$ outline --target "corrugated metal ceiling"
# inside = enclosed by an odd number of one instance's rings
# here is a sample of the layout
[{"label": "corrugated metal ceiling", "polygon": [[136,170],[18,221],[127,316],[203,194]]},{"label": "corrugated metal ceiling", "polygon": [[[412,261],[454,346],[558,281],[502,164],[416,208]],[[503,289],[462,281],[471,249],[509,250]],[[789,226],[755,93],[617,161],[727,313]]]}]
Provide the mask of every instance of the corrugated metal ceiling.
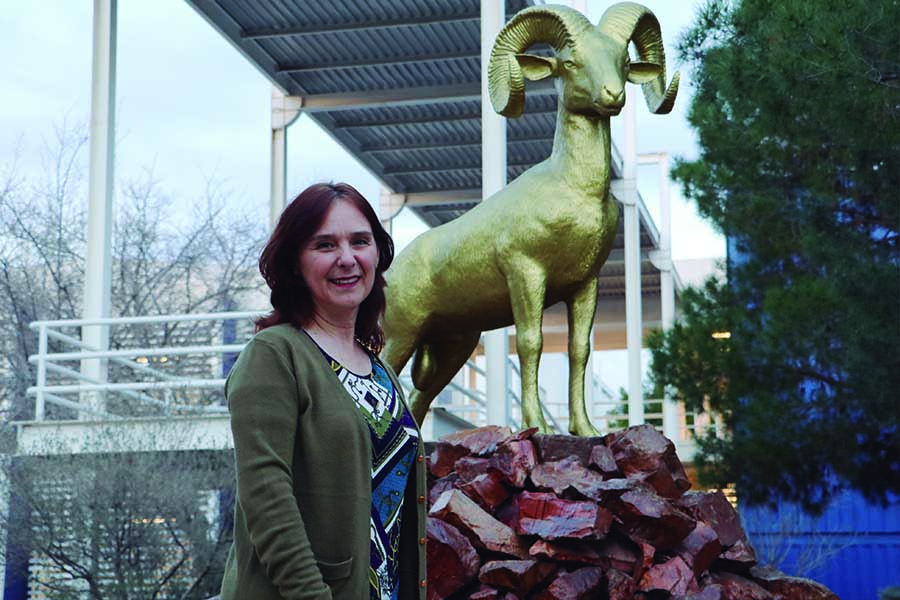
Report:
[{"label": "corrugated metal ceiling", "polygon": [[[481,183],[480,54],[480,1],[472,0],[186,0],[285,93],[320,100],[308,114],[394,191],[409,194],[443,194],[447,201],[414,206],[414,210],[431,226],[446,222],[468,210],[479,198]],[[556,97],[551,87],[529,90],[524,116],[507,122],[507,176],[510,181],[550,154],[555,125]],[[646,214],[642,215],[641,247],[646,250],[657,246],[658,234]],[[511,15],[532,4],[534,0],[506,0],[506,15]],[[658,272],[652,268],[643,275],[645,290],[658,288]],[[613,278],[617,263],[611,260],[603,271]],[[622,248],[621,219],[616,247]],[[609,279],[606,292],[620,289]],[[619,164],[614,161],[614,177],[620,177]],[[390,99],[400,94],[401,102]]]}]

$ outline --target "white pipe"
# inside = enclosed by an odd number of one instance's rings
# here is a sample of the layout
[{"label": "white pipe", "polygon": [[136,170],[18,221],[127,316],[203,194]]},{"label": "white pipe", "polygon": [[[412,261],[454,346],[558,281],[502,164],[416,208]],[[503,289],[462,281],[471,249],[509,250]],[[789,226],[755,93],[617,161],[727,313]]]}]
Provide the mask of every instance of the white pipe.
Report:
[{"label": "white pipe", "polygon": [[[240,352],[246,344],[231,344],[229,345],[215,345],[144,348],[136,348],[116,350],[51,353],[44,355],[43,360],[52,361],[59,361],[89,359],[120,357],[158,356],[195,354],[227,353]],[[38,362],[42,358],[38,355],[33,355],[28,358],[30,363]]]},{"label": "white pipe", "polygon": [[[660,214],[661,225],[660,232],[660,249],[663,255],[663,267],[660,271],[661,291],[661,313],[662,325],[664,332],[670,330],[674,323],[675,315],[675,299],[671,236],[671,218],[669,186],[669,157],[667,153],[660,153],[658,165],[659,174]],[[663,434],[668,438],[674,441],[679,441],[681,429],[677,402],[672,398],[671,390],[667,387],[664,391],[663,408]]]},{"label": "white pipe", "polygon": [[287,141],[285,128],[272,129],[271,136],[271,167],[269,227],[273,230],[286,204],[286,167]]},{"label": "white pipe", "polygon": [[286,170],[287,154],[287,128],[300,116],[303,103],[303,99],[295,96],[287,96],[279,89],[273,86],[271,94],[271,152],[270,175],[270,211],[269,218],[270,230],[274,228],[287,202],[287,174]]},{"label": "white pipe", "polygon": [[642,390],[641,354],[642,344],[642,309],[641,286],[640,226],[636,180],[637,159],[636,142],[636,93],[627,93],[623,114],[624,124],[623,153],[624,215],[624,228],[626,296],[626,333],[628,368],[628,403],[629,427],[645,423]]},{"label": "white pipe", "polygon": [[[110,311],[112,206],[114,181],[115,103],[117,12],[117,0],[94,0],[92,86],[90,133],[89,194],[87,241],[83,306],[83,318],[88,319],[107,317]],[[81,335],[87,344],[98,348],[106,348],[108,344],[108,327],[87,327]],[[100,360],[89,360],[82,364],[81,370],[88,376],[101,381],[106,379],[107,362]],[[88,403],[93,410],[102,412],[104,401],[102,394],[90,394],[83,397],[82,402]]]},{"label": "white pipe", "polygon": [[265,314],[265,311],[233,311],[231,312],[164,315],[116,317],[112,318],[48,320],[31,322],[29,326],[32,330],[36,330],[43,325],[54,327],[72,326],[77,327],[91,325],[136,324],[159,323],[212,320],[234,320],[255,318]]},{"label": "white pipe", "polygon": [[[46,384],[47,363],[46,358],[48,347],[47,327],[45,325],[40,328],[39,335],[37,370],[37,385],[39,389],[44,387]],[[39,391],[36,396],[34,421],[41,421],[44,419],[45,407],[45,399],[43,391]]]},{"label": "white pipe", "polygon": [[[481,66],[482,158],[482,198],[488,198],[506,185],[506,124],[504,118],[494,112],[490,99],[487,72],[492,46],[505,21],[505,4],[496,0],[481,0]],[[503,328],[483,334],[486,361],[487,423],[493,425],[507,425],[511,415],[511,400],[508,393],[510,379],[508,369],[509,343],[507,330]]]}]

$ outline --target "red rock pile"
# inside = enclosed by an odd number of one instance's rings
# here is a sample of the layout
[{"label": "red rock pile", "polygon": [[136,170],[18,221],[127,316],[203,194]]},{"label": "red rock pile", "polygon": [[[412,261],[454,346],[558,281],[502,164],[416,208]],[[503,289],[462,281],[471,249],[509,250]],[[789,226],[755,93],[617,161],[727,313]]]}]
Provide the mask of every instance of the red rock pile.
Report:
[{"label": "red rock pile", "polygon": [[672,443],[647,424],[598,438],[537,435],[533,429],[513,434],[508,428],[486,427],[455,434],[438,441],[429,461],[428,576],[427,599],[561,600],[565,599],[652,600],[661,599],[696,600],[837,600],[836,596],[820,584],[759,567],[735,511],[721,492],[688,492],[690,484]]}]

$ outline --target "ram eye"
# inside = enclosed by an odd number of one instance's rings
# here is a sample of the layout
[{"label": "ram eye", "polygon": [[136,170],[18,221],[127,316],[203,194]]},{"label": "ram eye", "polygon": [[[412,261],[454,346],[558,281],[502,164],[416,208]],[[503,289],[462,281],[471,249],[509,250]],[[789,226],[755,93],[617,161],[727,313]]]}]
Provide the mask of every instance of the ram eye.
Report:
[{"label": "ram eye", "polygon": [[563,64],[566,69],[572,69],[576,68],[576,64],[574,61],[570,60],[565,60]]}]

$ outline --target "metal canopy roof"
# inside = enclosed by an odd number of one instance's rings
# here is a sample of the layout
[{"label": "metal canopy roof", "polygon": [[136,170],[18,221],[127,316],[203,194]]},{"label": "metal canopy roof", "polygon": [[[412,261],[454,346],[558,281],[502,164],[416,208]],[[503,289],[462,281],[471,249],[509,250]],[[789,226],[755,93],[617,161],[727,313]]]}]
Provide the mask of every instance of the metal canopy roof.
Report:
[{"label": "metal canopy roof", "polygon": [[[394,192],[406,194],[407,204],[431,227],[454,219],[481,200],[480,1],[470,0],[186,0],[284,93],[303,98],[303,110]],[[507,176],[510,181],[551,153],[556,117],[556,92],[547,82],[530,83],[523,117],[507,121]],[[645,296],[659,293],[659,273],[646,257],[647,251],[658,247],[658,233],[641,202],[642,291]],[[621,219],[615,249],[600,275],[601,296],[624,296],[623,229]],[[505,0],[508,17],[533,4],[535,0]],[[613,147],[613,178],[621,178],[621,160]]]}]

